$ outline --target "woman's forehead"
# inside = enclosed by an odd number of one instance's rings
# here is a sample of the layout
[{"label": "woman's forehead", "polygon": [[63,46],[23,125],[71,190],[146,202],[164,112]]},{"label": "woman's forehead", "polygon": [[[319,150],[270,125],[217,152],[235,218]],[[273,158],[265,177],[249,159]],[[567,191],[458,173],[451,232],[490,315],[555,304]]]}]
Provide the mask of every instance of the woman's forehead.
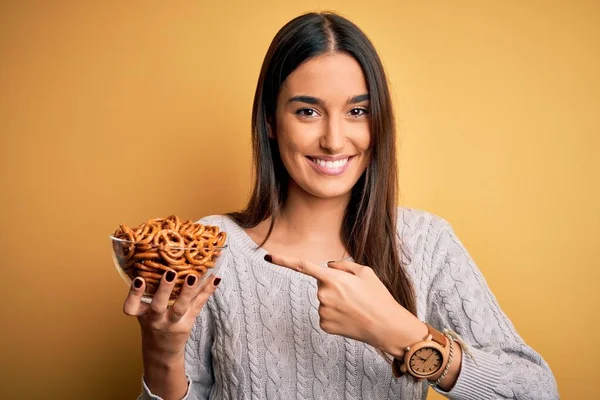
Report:
[{"label": "woman's forehead", "polygon": [[302,64],[288,76],[282,87],[281,93],[288,97],[300,95],[308,95],[320,98],[328,102],[346,102],[349,98],[367,93],[367,84],[360,64],[352,57],[344,53],[335,53],[315,57]]}]

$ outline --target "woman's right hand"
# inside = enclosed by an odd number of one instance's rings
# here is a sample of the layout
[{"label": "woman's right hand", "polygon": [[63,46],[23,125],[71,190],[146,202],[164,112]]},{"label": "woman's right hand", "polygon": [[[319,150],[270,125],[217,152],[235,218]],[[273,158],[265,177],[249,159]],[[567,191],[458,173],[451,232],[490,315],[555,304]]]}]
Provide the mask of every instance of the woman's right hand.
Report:
[{"label": "woman's right hand", "polygon": [[145,288],[145,282],[140,276],[133,280],[129,294],[126,299],[123,308],[125,315],[136,316],[141,327],[142,339],[142,350],[144,365],[144,378],[153,393],[165,398],[182,398],[188,385],[185,376],[184,361],[185,347],[196,319],[201,310],[220,282],[220,278],[211,277],[203,285],[199,285],[199,278],[194,275],[188,275],[182,287],[180,294],[172,306],[168,306],[170,295],[175,285],[176,271],[167,271],[163,276],[150,305],[141,301]]}]

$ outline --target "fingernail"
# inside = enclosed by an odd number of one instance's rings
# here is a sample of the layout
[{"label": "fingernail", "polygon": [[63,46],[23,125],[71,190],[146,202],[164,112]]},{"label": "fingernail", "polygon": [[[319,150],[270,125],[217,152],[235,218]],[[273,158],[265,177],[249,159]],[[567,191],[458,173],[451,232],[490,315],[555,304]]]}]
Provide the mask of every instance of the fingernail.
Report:
[{"label": "fingernail", "polygon": [[192,274],[191,274],[187,276],[186,281],[188,285],[189,286],[193,286],[195,284],[196,280],[196,276]]},{"label": "fingernail", "polygon": [[214,286],[218,286],[221,281],[221,278],[217,278],[219,277],[215,278],[214,282]]},{"label": "fingernail", "polygon": [[135,278],[133,283],[135,288],[138,289],[142,287],[143,283],[142,279],[138,278]]},{"label": "fingernail", "polygon": [[272,256],[269,254],[268,254],[264,256],[264,260],[268,262],[272,262]]},{"label": "fingernail", "polygon": [[336,261],[328,261],[327,264],[330,265],[328,264],[333,263]]},{"label": "fingernail", "polygon": [[176,277],[176,273],[173,271],[168,271],[166,274],[166,281],[169,282],[173,282]]}]

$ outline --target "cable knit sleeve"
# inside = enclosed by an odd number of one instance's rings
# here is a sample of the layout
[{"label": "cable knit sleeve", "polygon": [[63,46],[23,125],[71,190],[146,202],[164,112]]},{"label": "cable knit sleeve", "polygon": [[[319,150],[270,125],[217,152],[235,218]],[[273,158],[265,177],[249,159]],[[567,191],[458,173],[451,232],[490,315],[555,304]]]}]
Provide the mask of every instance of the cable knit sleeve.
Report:
[{"label": "cable knit sleeve", "polygon": [[469,400],[494,399],[533,399],[537,400],[550,399],[558,399],[558,392],[555,380],[548,365],[541,356],[523,341],[491,292],[484,278],[465,248],[456,236],[449,224],[443,223],[432,257],[432,279],[429,286],[426,318],[430,324],[438,329],[449,328],[457,332],[468,346],[473,358],[472,360],[464,351],[460,374],[456,383],[449,393],[436,388],[437,392],[451,399]]},{"label": "cable knit sleeve", "polygon": [[[185,365],[188,382],[188,390],[182,400],[193,400],[208,399],[210,395],[214,382],[214,377],[212,365],[212,353],[211,349],[213,341],[214,322],[206,303],[198,316],[187,343],[185,351]],[[150,391],[142,378],[142,392],[137,400],[162,400],[161,397],[157,396]]]}]

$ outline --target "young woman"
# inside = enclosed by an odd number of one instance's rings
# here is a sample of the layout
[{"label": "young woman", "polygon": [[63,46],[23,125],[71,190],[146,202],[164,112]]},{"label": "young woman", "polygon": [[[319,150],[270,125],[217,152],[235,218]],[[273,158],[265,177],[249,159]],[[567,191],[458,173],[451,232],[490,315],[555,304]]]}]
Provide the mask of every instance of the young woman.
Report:
[{"label": "young woman", "polygon": [[140,301],[146,283],[139,277],[134,281],[123,312],[137,317],[141,326],[144,369],[142,398],[186,399],[425,399],[428,383],[445,396],[458,399],[558,399],[555,379],[542,357],[524,343],[486,285],[485,280],[447,222],[429,213],[396,207],[397,176],[395,123],[386,77],[379,58],[368,38],[351,22],[333,13],[311,13],[293,19],[278,32],[265,56],[254,99],[252,126],[256,180],[249,204],[242,212],[204,218],[201,222],[219,226],[228,233],[230,262],[221,275],[200,289],[194,276],[189,278],[173,307],[166,304],[174,284],[174,273],[166,272],[150,306]]}]

